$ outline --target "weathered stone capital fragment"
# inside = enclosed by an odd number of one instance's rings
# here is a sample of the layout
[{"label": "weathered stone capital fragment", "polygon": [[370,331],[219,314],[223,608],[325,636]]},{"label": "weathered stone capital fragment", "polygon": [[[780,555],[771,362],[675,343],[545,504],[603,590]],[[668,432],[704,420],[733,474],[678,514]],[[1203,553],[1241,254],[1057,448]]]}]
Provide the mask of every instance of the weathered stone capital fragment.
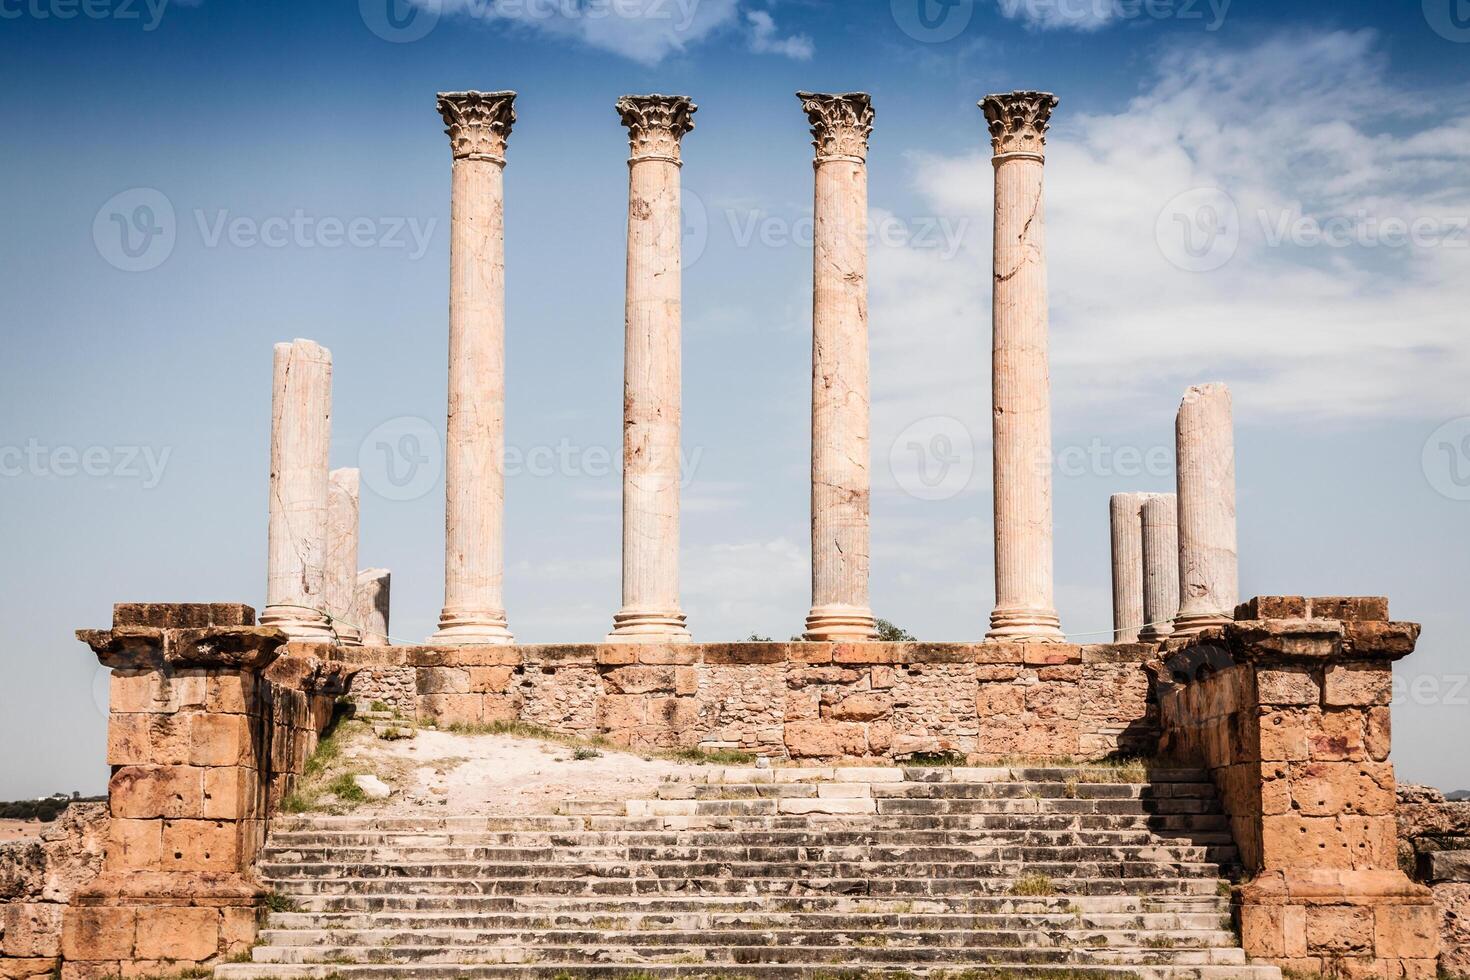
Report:
[{"label": "weathered stone capital fragment", "polygon": [[507,144],[516,116],[514,109],[515,91],[487,92],[467,91],[461,92],[438,93],[437,107],[446,124],[446,133],[450,138],[453,158],[458,159],[481,159],[504,164]]},{"label": "weathered stone capital fragment", "polygon": [[1051,93],[1028,91],[1015,91],[1011,93],[988,95],[979,103],[989,124],[994,154],[997,158],[1020,154],[1043,158],[1051,113],[1059,105],[1059,99]]},{"label": "weathered stone capital fragment", "polygon": [[797,92],[810,122],[818,163],[825,158],[849,158],[860,162],[866,160],[869,138],[873,129],[875,115],[870,95],[866,93],[829,94]]},{"label": "weathered stone capital fragment", "polygon": [[633,161],[645,158],[663,159],[679,163],[682,137],[694,128],[693,115],[699,107],[688,97],[651,94],[639,96],[629,95],[621,97],[616,104],[616,109],[624,125],[629,129],[630,155]]},{"label": "weathered stone capital fragment", "polygon": [[172,629],[138,626],[122,626],[109,630],[78,630],[76,636],[93,650],[102,665],[114,669],[219,669],[261,672],[281,656],[289,639],[286,633],[278,628],[249,626],[190,629]]}]

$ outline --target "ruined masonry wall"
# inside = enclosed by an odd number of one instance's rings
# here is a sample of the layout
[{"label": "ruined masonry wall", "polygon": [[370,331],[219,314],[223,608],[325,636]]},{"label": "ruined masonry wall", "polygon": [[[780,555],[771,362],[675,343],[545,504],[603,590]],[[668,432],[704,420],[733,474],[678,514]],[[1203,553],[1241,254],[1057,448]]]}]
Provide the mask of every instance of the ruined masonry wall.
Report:
[{"label": "ruined masonry wall", "polygon": [[[804,760],[887,759],[922,753],[957,752],[976,762],[1019,756],[1095,758],[1114,753],[1152,754],[1159,734],[1148,666],[1158,648],[1146,645],[1094,646],[1005,644],[764,643],[760,644],[611,645],[344,649],[340,656],[359,669],[351,695],[360,704],[383,700],[419,721],[446,725],[522,721],[567,734],[603,737],[634,748],[728,748]],[[404,707],[411,678],[412,709]]]}]

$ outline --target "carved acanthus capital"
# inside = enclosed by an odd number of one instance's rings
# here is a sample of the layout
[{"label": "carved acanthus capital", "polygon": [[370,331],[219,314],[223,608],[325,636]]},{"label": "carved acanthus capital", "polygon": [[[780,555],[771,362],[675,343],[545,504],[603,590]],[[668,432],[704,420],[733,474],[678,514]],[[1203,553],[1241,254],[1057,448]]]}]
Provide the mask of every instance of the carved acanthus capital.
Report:
[{"label": "carved acanthus capital", "polygon": [[1044,157],[1045,137],[1051,114],[1060,102],[1052,93],[1029,91],[1016,91],[1010,93],[986,96],[980,103],[989,125],[995,155],[1023,154]]},{"label": "carved acanthus capital", "polygon": [[688,97],[652,94],[639,96],[623,96],[616,102],[616,109],[623,123],[629,130],[631,159],[654,158],[678,162],[682,137],[694,128],[693,115],[699,108]]},{"label": "carved acanthus capital", "polygon": [[516,117],[514,109],[515,92],[470,92],[438,93],[437,107],[447,125],[446,132],[450,138],[453,158],[458,159],[487,159],[503,163],[509,136]]},{"label": "carved acanthus capital", "polygon": [[875,115],[870,95],[863,93],[826,94],[798,92],[797,96],[809,118],[817,159],[834,157],[865,160]]}]

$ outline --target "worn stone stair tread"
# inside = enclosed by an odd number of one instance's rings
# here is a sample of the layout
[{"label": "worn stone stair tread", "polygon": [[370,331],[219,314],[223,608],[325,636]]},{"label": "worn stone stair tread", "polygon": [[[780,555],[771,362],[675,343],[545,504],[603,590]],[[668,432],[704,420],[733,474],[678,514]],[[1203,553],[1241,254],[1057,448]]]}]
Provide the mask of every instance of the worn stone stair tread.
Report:
[{"label": "worn stone stair tread", "polygon": [[984,965],[993,962],[1048,964],[1171,963],[1181,965],[1245,965],[1245,955],[1239,948],[1164,949],[1143,948],[1069,947],[894,947],[846,944],[838,946],[701,946],[630,947],[605,944],[590,946],[349,946],[257,947],[252,954],[254,963],[433,963],[484,964],[547,962],[617,962],[634,964],[681,961],[695,958],[703,964],[731,966],[769,962],[800,963],[822,967],[901,962]]},{"label": "worn stone stair tread", "polygon": [[1230,900],[1212,891],[1207,895],[1134,896],[1130,895],[1033,897],[948,895],[893,899],[868,896],[730,896],[714,895],[673,897],[638,895],[587,896],[534,895],[483,896],[440,896],[375,893],[328,896],[294,896],[304,908],[315,905],[332,906],[332,911],[373,911],[373,906],[389,906],[404,912],[431,910],[516,911],[543,914],[550,910],[578,912],[601,910],[631,910],[643,915],[693,911],[745,912],[758,910],[843,912],[854,907],[871,910],[886,904],[897,904],[913,912],[933,907],[963,913],[1004,911],[1026,914],[1054,913],[1074,906],[1085,912],[1104,910],[1120,914],[1144,914],[1148,912],[1173,912],[1193,914],[1224,914],[1230,912]]},{"label": "worn stone stair tread", "polygon": [[975,914],[938,912],[918,913],[884,913],[777,912],[758,909],[747,912],[692,911],[611,913],[603,907],[580,910],[549,909],[536,912],[430,912],[368,913],[358,912],[276,913],[270,916],[266,931],[273,939],[286,932],[422,931],[429,932],[440,930],[524,931],[536,928],[565,929],[596,927],[611,932],[634,932],[657,927],[712,931],[730,929],[854,931],[888,928],[901,931],[985,931],[1045,929],[1072,931],[1210,932],[1221,929],[1221,913],[1094,913],[1076,912]]},{"label": "worn stone stair tread", "polygon": [[[709,965],[545,963],[526,965],[478,965],[426,964],[414,969],[414,976],[430,980],[510,978],[517,980],[543,980],[564,975],[589,978],[660,977],[718,980],[758,980],[765,977],[848,977],[860,980],[875,976],[925,975],[931,968],[930,964],[894,963],[854,970],[815,969],[807,964],[765,964],[713,969]],[[1060,971],[1079,980],[1103,980],[1113,978],[1136,978],[1140,980],[1281,980],[1281,971],[1274,967],[1255,965],[1201,965],[1181,966],[1159,965],[1052,965],[1047,968],[1054,973]],[[400,965],[352,964],[313,965],[248,963],[219,966],[214,973],[217,980],[322,980],[329,977],[397,978],[404,975]],[[1004,980],[1034,976],[1034,965],[994,963],[974,966],[972,980]],[[945,964],[944,973],[953,974],[955,967]]]}]

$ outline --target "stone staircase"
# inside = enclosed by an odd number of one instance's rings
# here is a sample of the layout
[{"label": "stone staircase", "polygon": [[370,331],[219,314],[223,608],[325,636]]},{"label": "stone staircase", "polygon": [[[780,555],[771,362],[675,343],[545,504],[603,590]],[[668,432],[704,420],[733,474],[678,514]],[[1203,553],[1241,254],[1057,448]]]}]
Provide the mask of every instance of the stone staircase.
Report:
[{"label": "stone staircase", "polygon": [[655,800],[568,802],[557,815],[510,817],[291,817],[278,820],[260,871],[295,911],[273,913],[250,962],[217,968],[220,980],[495,977],[847,976],[883,972],[1001,977],[1281,978],[1277,968],[1248,965],[1231,927],[1225,882],[1237,857],[1212,786],[1195,770],[1152,769],[1144,782],[1120,782],[1120,772],[1103,768],[711,769],[705,782],[665,783]]}]

